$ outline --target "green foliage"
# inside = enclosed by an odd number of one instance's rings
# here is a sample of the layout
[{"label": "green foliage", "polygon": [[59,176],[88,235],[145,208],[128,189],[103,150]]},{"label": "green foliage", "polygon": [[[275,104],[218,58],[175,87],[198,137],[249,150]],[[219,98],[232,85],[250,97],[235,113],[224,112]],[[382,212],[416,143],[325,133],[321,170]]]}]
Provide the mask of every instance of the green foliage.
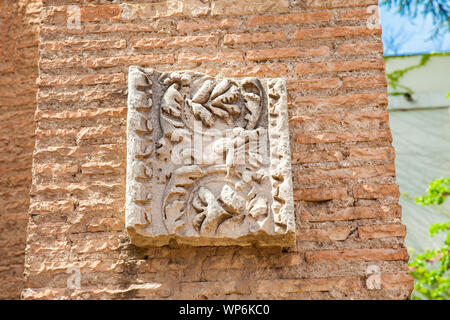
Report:
[{"label": "green foliage", "polygon": [[402,69],[396,70],[390,73],[386,73],[386,77],[388,82],[388,85],[393,88],[392,89],[396,90],[399,88],[403,89],[407,92],[411,94],[413,93],[412,89],[409,88],[403,85],[399,84],[399,80],[408,72],[426,65],[426,63],[430,60],[431,56],[430,54],[423,54],[419,63],[420,64],[410,66],[404,69]]},{"label": "green foliage", "polygon": [[423,206],[428,205],[435,205],[433,204],[441,205],[449,194],[450,192],[450,177],[441,179],[435,180],[430,183],[427,191],[427,195],[421,196],[416,199],[417,203]]},{"label": "green foliage", "polygon": [[[434,236],[439,233],[447,230],[450,229],[450,222],[445,222],[447,223],[440,223],[434,224],[430,226],[429,231],[430,236]],[[450,245],[448,242],[450,239],[446,239],[446,244],[449,245]],[[448,236],[447,238],[449,238]]]},{"label": "green foliage", "polygon": [[[417,300],[427,299],[436,300],[446,300],[450,299],[450,280],[449,276],[450,264],[450,221],[445,223],[439,223],[431,225],[429,229],[429,235],[432,237],[439,233],[447,232],[447,234],[442,247],[434,250],[426,250],[424,253],[416,255],[409,265],[412,275],[415,281],[412,299]],[[432,205],[436,204],[441,205],[445,200],[448,195],[448,191],[450,186],[450,177],[439,179],[431,182],[427,191],[427,195],[416,198],[417,203],[423,205]]]},{"label": "green foliage", "polygon": [[[399,83],[400,79],[407,73],[413,70],[417,69],[426,65],[433,56],[450,56],[450,53],[446,52],[444,53],[434,53],[422,54],[420,62],[418,64],[410,66],[406,68],[397,70],[386,74],[388,86],[395,90],[394,92],[390,92],[389,95],[394,96],[403,95],[407,98],[410,98],[414,91],[410,88]],[[396,57],[385,57],[385,61],[394,58],[398,58]],[[402,91],[396,91],[400,89]]]}]

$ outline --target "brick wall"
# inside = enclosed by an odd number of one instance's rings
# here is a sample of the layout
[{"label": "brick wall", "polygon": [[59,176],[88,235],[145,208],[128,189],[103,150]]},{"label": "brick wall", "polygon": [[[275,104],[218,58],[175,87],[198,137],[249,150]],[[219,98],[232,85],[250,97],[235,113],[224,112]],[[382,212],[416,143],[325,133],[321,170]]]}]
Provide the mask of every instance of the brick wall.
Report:
[{"label": "brick wall", "polygon": [[30,196],[32,155],[34,147],[34,135],[35,125],[34,121],[37,70],[38,52],[38,32],[39,14],[41,6],[40,1],[22,0],[18,1],[10,0],[1,0],[0,5],[0,299],[15,299],[19,298],[24,285],[23,273],[26,230],[28,219],[27,213]]},{"label": "brick wall", "polygon": [[[249,0],[125,1],[120,5],[107,1],[46,0],[44,4],[40,40],[39,84],[31,203],[25,266],[27,287],[22,293],[23,298],[194,298],[198,299],[255,298],[324,299],[371,298],[406,299],[413,287],[407,268],[408,255],[404,244],[405,228],[401,223],[401,209],[398,204],[399,191],[395,180],[394,157],[388,120],[386,87],[380,29],[367,28],[367,6],[378,4],[376,0]],[[150,66],[162,71],[188,69],[216,75],[235,76],[283,77],[287,78],[297,231],[297,247],[288,249],[272,248],[210,247],[195,248],[172,245],[168,247],[144,249],[131,245],[124,229],[127,71],[130,65]],[[67,5],[81,5],[81,29],[67,29]],[[66,289],[69,267],[79,267],[81,272],[81,290]],[[381,271],[381,289],[372,290],[366,286],[367,271],[370,266]]]}]

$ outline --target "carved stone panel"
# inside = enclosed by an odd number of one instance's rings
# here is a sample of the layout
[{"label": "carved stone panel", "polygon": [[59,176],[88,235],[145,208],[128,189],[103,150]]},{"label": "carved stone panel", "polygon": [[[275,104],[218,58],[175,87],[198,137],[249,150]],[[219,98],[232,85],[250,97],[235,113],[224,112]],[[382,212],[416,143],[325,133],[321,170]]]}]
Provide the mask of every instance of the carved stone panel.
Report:
[{"label": "carved stone panel", "polygon": [[295,223],[289,141],[286,87],[284,80],[250,78],[234,79],[216,78],[191,71],[163,72],[130,66],[128,90],[127,149],[126,225],[132,243],[140,247],[167,245],[173,239],[179,243],[197,246],[223,245],[295,246]]}]

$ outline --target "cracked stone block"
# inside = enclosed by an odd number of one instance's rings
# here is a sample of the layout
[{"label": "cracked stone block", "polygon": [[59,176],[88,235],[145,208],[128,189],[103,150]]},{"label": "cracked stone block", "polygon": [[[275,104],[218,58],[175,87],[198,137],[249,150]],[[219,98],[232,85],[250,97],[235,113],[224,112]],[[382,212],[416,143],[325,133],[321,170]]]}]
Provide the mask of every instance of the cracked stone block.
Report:
[{"label": "cracked stone block", "polygon": [[138,67],[129,67],[128,88],[127,146],[126,207],[126,227],[133,244],[143,247],[167,245],[171,241],[194,246],[256,245],[289,247],[295,245],[295,217],[294,213],[286,89],[285,79],[238,78],[218,78],[191,71],[162,72]]}]

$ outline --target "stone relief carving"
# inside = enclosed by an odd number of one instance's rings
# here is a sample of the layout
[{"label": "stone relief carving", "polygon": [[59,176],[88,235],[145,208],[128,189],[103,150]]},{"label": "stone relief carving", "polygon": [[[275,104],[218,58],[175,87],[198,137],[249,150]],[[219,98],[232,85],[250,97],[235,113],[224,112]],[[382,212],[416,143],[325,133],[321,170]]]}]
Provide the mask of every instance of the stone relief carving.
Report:
[{"label": "stone relief carving", "polygon": [[173,239],[180,243],[195,245],[236,245],[291,246],[295,244],[295,224],[292,189],[287,108],[285,81],[281,79],[262,79],[254,78],[232,79],[221,79],[190,71],[164,72],[130,66],[128,90],[127,148],[126,226],[132,242],[139,246],[157,246],[166,245]]}]

